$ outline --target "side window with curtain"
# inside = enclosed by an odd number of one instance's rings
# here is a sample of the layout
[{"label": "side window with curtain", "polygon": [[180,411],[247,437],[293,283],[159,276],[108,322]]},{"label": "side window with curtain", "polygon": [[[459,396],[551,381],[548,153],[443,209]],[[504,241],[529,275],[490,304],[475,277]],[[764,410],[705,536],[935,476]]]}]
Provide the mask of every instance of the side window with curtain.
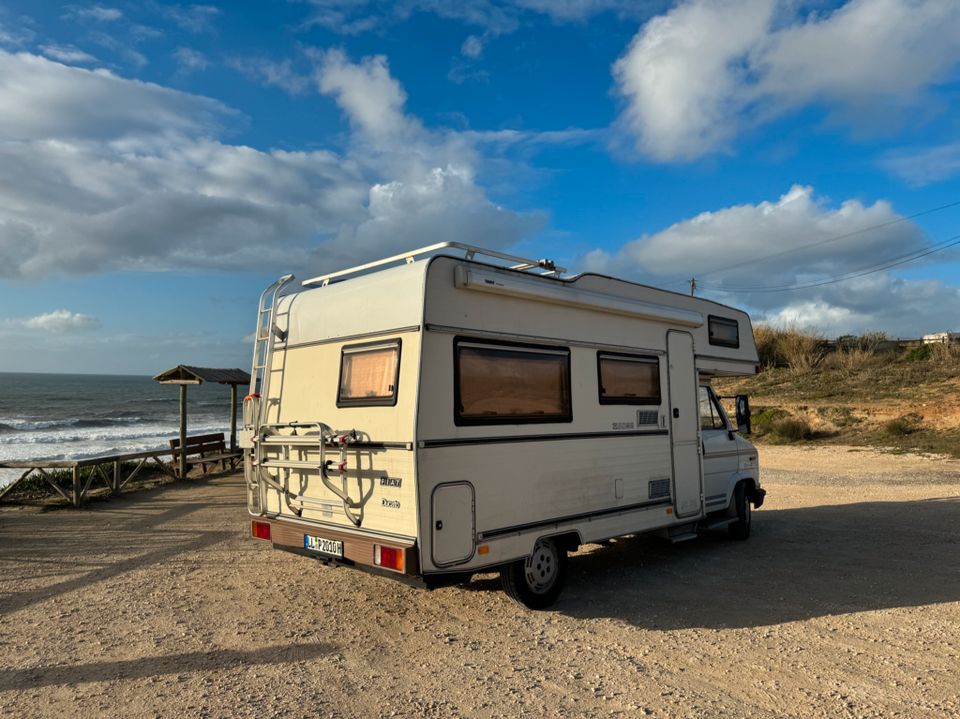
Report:
[{"label": "side window with curtain", "polygon": [[398,387],[401,343],[398,339],[392,341],[349,346],[345,346],[342,351],[337,402],[337,407],[360,406],[391,406],[396,404]]},{"label": "side window with curtain", "polygon": [[600,404],[616,404],[659,405],[661,401],[659,363],[657,356],[646,356],[599,352],[597,356],[598,360],[599,400]]},{"label": "side window with curtain", "polygon": [[457,338],[454,345],[455,421],[457,425],[479,425],[566,422],[572,421],[570,377],[570,351],[565,348],[560,348],[466,340]]}]

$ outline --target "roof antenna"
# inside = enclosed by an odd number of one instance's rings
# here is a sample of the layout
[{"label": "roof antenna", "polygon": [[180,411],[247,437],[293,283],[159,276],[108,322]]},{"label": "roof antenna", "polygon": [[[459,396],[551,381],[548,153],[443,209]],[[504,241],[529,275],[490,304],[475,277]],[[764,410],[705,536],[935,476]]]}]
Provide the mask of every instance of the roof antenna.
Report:
[{"label": "roof antenna", "polygon": [[696,277],[692,277],[689,281],[690,287],[690,294],[691,296],[695,296],[695,292],[697,287]]}]

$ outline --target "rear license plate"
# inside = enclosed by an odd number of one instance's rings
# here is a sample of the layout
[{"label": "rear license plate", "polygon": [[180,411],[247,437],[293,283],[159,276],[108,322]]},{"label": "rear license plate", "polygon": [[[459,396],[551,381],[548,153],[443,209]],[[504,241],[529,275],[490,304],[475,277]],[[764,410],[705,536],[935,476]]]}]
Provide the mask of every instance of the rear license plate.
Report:
[{"label": "rear license plate", "polygon": [[307,535],[304,535],[304,545],[305,549],[318,552],[327,555],[340,558],[343,558],[343,545],[342,541]]}]

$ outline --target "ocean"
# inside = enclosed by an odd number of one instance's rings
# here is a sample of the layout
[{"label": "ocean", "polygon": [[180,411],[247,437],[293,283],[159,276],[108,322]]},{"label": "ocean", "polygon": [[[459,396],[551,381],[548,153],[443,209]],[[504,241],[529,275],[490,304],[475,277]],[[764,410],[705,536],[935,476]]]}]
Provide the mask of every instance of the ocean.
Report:
[{"label": "ocean", "polygon": [[[72,459],[168,447],[168,440],[179,435],[179,388],[173,385],[162,385],[145,376],[0,373],[0,460],[43,459]],[[230,386],[207,383],[188,387],[188,435],[223,432],[229,443],[230,411]],[[13,480],[21,470],[0,470],[0,487]],[[248,388],[241,386],[238,391],[240,405]]]}]

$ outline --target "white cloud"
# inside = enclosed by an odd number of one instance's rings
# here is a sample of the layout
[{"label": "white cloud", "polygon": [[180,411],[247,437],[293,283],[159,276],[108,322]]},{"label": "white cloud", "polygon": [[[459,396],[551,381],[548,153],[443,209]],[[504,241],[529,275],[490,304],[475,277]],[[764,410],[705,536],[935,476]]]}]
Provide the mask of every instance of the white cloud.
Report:
[{"label": "white cloud", "polygon": [[273,61],[265,58],[243,57],[234,57],[227,60],[228,65],[250,79],[260,82],[266,85],[278,87],[292,95],[299,95],[305,92],[311,87],[313,80],[310,75],[300,73],[295,69],[291,60]]},{"label": "white cloud", "polygon": [[116,8],[106,7],[99,5],[94,5],[89,7],[68,6],[67,16],[76,18],[89,19],[101,22],[114,22],[120,20],[123,16],[123,12]]},{"label": "white cloud", "polygon": [[92,71],[63,65],[38,56],[25,53],[13,54],[0,51],[0,105],[5,109],[0,115],[0,136],[7,142],[30,140],[101,139],[145,133],[208,132],[214,129],[219,119],[231,112],[223,105],[213,100],[169,89],[155,84],[121,78],[106,70]]},{"label": "white cloud", "polygon": [[342,34],[357,34],[375,29],[389,23],[402,22],[415,13],[424,12],[433,14],[445,19],[455,20],[500,34],[514,31],[518,26],[516,8],[495,3],[490,0],[400,0],[388,3],[381,3],[376,0],[308,0],[313,9],[306,25],[319,25]]},{"label": "white cloud", "polygon": [[484,41],[479,37],[475,35],[469,35],[464,41],[461,47],[461,53],[465,56],[472,59],[477,59],[482,56],[484,48]]},{"label": "white cloud", "polygon": [[318,86],[321,92],[332,96],[359,132],[380,142],[388,142],[397,136],[420,133],[420,122],[403,114],[407,95],[396,79],[391,76],[385,56],[379,55],[366,58],[358,64],[351,63],[340,50],[332,50],[322,55],[317,77]]},{"label": "white cloud", "polygon": [[817,196],[811,187],[795,186],[777,200],[735,206],[701,214],[625,244],[614,253],[596,250],[584,256],[581,263],[590,269],[620,276],[631,276],[676,290],[684,290],[687,278],[697,277],[699,293],[753,310],[756,319],[815,327],[830,334],[878,329],[905,336],[918,330],[953,324],[960,289],[939,282],[902,280],[885,271],[820,287],[782,292],[769,290],[809,284],[861,270],[927,246],[927,241],[918,227],[895,212],[888,202],[878,201],[868,205],[851,199],[836,206]]},{"label": "white cloud", "polygon": [[194,33],[206,32],[213,30],[213,20],[221,14],[219,8],[209,5],[183,5],[162,3],[156,6],[159,13],[163,16],[172,21],[182,29]]},{"label": "white cloud", "polygon": [[546,219],[540,214],[520,215],[490,202],[476,185],[468,168],[448,167],[433,169],[423,177],[374,185],[370,190],[368,204],[369,216],[357,225],[347,229],[335,240],[322,248],[347,262],[356,256],[357,248],[383,248],[367,254],[371,256],[388,254],[388,248],[399,250],[446,240],[491,247],[508,247],[539,229]]},{"label": "white cloud", "polygon": [[[615,266],[631,272],[663,277],[676,275],[701,277],[709,283],[723,283],[730,286],[782,286],[824,275],[836,275],[886,257],[902,254],[923,245],[920,229],[909,221],[892,224],[901,218],[886,201],[865,205],[857,200],[847,200],[834,209],[825,198],[817,198],[812,187],[796,185],[776,200],[735,206],[701,214],[625,244],[615,255],[595,252],[591,257],[592,266]],[[721,273],[711,271],[742,263],[752,263]],[[756,257],[779,254],[761,264],[752,264]],[[887,225],[861,233],[865,228]],[[844,240],[828,241],[847,234]]]},{"label": "white cloud", "polygon": [[644,15],[650,6],[661,6],[665,2],[648,0],[644,2],[640,0],[514,0],[515,4],[521,8],[538,12],[546,15],[557,21],[581,21],[595,15],[607,12],[611,12],[622,18],[633,18]]},{"label": "white cloud", "polygon": [[[146,56],[138,50],[108,33],[100,31],[93,31],[86,34],[87,39],[115,54],[124,62],[134,66],[139,69],[145,67],[149,62]],[[134,42],[138,42],[144,37],[138,33],[131,33],[130,37]]]},{"label": "white cloud", "polygon": [[[960,302],[960,288],[935,280],[908,280],[895,277],[887,273],[880,273],[818,290],[812,299],[788,295],[779,297],[777,306],[768,308],[756,307],[753,316],[754,321],[780,326],[796,326],[818,330],[828,337],[877,331],[883,331],[894,337],[915,339],[927,333],[960,328],[955,310]],[[732,295],[724,298],[734,303],[742,301],[743,297]]]},{"label": "white cloud", "polygon": [[490,0],[398,0],[387,4],[373,0],[308,0],[313,9],[306,25],[320,25],[341,34],[358,34],[380,28],[385,24],[404,21],[416,13],[430,13],[444,19],[452,20],[483,29],[492,36],[513,33],[520,25],[521,17],[525,12],[543,15],[556,22],[579,22],[597,14],[611,12],[622,18],[636,19],[649,13],[651,7],[660,8],[667,0],[509,0],[503,3]]},{"label": "white cloud", "polygon": [[542,217],[515,213],[490,201],[474,177],[481,161],[471,143],[456,133],[428,131],[404,110],[405,93],[382,58],[368,58],[354,65],[341,52],[319,56],[316,83],[341,106],[352,126],[344,151],[266,152],[216,140],[219,124],[234,118],[230,110],[213,100],[97,71],[69,67],[30,54],[0,54],[0,138],[0,276],[13,277],[128,269],[153,270],[196,268],[262,269],[268,267],[324,269],[405,249],[408,244],[428,244],[463,233],[478,237],[486,233],[494,244],[512,243],[538,226]]},{"label": "white cloud", "polygon": [[540,228],[545,220],[541,214],[519,214],[492,203],[476,182],[474,168],[479,161],[470,140],[462,133],[430,131],[405,111],[406,93],[390,72],[385,56],[369,57],[354,65],[338,50],[318,55],[317,84],[321,92],[331,95],[347,116],[354,130],[351,156],[360,166],[385,168],[391,180],[374,184],[369,191],[364,220],[344,228],[335,240],[322,246],[321,250],[337,256],[356,255],[361,247],[368,257],[390,253],[407,247],[454,239],[501,247],[510,245]]},{"label": "white cloud", "polygon": [[11,28],[0,21],[0,46],[5,46],[14,48],[18,48],[30,42],[35,38],[36,34],[32,29],[23,26]]},{"label": "white cloud", "polygon": [[914,186],[922,186],[946,180],[960,174],[960,142],[915,150],[898,151],[887,155],[881,163],[887,170],[899,176]]},{"label": "white cloud", "polygon": [[960,45],[953,40],[960,32],[960,4],[952,0],[852,0],[834,11],[795,17],[795,5],[787,0],[688,0],[646,23],[613,68],[618,90],[627,102],[620,121],[640,152],[658,161],[689,160],[726,147],[740,130],[812,103],[823,103],[837,120],[856,125],[877,125],[879,117],[888,120],[916,105],[929,88],[952,77],[960,58]]},{"label": "white cloud", "polygon": [[71,45],[44,44],[40,48],[44,55],[50,58],[64,63],[83,64],[89,64],[96,63],[97,59],[93,56]]},{"label": "white cloud", "polygon": [[204,54],[194,49],[183,47],[179,47],[174,51],[173,56],[176,61],[181,72],[189,72],[207,69],[208,61]]},{"label": "white cloud", "polygon": [[22,324],[24,328],[54,332],[68,332],[94,329],[100,326],[100,320],[90,315],[72,312],[65,309],[60,309],[23,320]]}]

